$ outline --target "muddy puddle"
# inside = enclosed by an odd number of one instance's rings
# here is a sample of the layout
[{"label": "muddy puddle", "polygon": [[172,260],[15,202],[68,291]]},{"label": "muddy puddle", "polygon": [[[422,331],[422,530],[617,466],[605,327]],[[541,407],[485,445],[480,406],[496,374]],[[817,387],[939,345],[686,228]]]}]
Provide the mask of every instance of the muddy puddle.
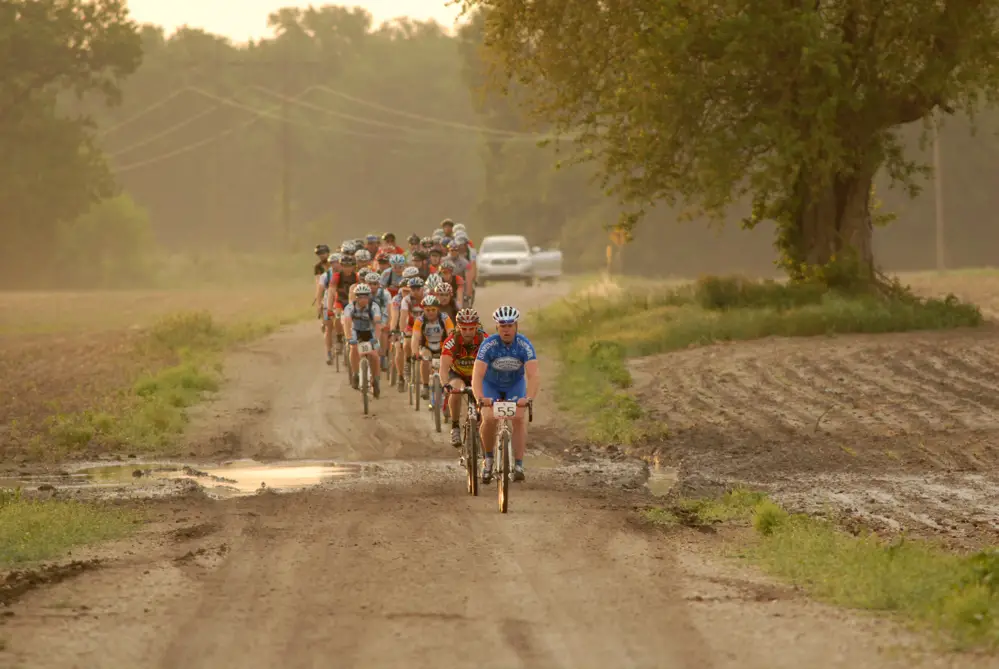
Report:
[{"label": "muddy puddle", "polygon": [[650,466],[648,479],[645,485],[649,492],[656,496],[666,496],[671,492],[678,482],[679,472],[678,468],[664,466],[657,464],[654,466]]},{"label": "muddy puddle", "polygon": [[361,474],[363,466],[357,463],[339,464],[324,461],[265,463],[249,460],[236,460],[208,467],[165,462],[119,464],[83,467],[54,474],[0,478],[0,488],[22,488],[42,492],[60,490],[92,490],[111,489],[133,494],[168,494],[177,488],[189,487],[192,481],[211,496],[221,498],[252,494],[263,490],[293,491]]},{"label": "muddy puddle", "polygon": [[[455,468],[452,461],[422,462],[337,463],[328,461],[288,461],[265,463],[252,460],[235,460],[215,465],[192,465],[174,462],[134,462],[83,466],[54,474],[28,475],[0,478],[0,488],[21,488],[25,491],[76,495],[91,494],[134,497],[178,494],[196,487],[212,498],[222,499],[255,494],[262,491],[289,492],[351,479],[371,479],[421,478],[422,474],[437,469],[447,470]],[[532,454],[525,457],[525,465],[532,470],[551,470],[560,466],[560,461],[546,454]]]}]

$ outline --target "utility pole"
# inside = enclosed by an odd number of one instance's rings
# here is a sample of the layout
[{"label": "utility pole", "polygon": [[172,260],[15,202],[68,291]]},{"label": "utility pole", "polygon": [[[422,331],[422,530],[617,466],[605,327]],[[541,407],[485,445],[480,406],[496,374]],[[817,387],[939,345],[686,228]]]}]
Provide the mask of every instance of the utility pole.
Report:
[{"label": "utility pole", "polygon": [[291,95],[289,85],[291,71],[289,50],[286,46],[283,50],[282,71],[282,131],[281,135],[282,173],[281,193],[282,223],[284,231],[285,242],[290,250],[292,243],[291,218],[291,181],[292,135],[289,100]]},{"label": "utility pole", "polygon": [[932,123],[933,157],[935,204],[935,235],[936,267],[937,271],[944,271],[946,267],[945,258],[945,236],[942,166],[939,131],[939,114],[934,111]]}]

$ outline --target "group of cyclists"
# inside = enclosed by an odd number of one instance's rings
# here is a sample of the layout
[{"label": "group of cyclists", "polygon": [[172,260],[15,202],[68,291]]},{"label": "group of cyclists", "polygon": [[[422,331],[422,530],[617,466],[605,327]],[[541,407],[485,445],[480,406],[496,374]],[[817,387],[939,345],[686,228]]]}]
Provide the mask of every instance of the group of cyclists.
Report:
[{"label": "group of cyclists", "polygon": [[[372,372],[372,396],[381,397],[380,372],[389,365],[396,365],[399,393],[405,392],[404,371],[413,360],[422,359],[418,380],[424,400],[430,397],[431,356],[440,358],[440,374],[448,400],[452,446],[461,447],[460,405],[461,389],[471,387],[481,414],[480,434],[483,452],[482,483],[491,483],[498,421],[491,412],[492,401],[515,401],[518,406],[513,425],[514,481],[523,481],[527,423],[524,410],[537,394],[540,382],[536,352],[528,338],[518,332],[519,310],[506,304],[492,312],[497,332],[488,336],[477,313],[473,308],[475,294],[476,252],[464,226],[446,218],[430,237],[413,234],[408,238],[409,250],[400,248],[392,232],[344,241],[336,252],[324,244],[316,245],[316,282],[314,303],[323,325],[327,366],[349,346],[351,387],[359,388],[360,342],[371,342],[370,352],[366,352]],[[388,359],[394,342],[396,354]]]}]

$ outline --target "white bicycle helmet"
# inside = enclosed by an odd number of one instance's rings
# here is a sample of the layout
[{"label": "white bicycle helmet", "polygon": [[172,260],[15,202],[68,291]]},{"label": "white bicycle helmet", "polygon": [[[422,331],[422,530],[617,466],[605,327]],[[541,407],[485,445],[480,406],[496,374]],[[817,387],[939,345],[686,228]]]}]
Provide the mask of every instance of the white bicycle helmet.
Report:
[{"label": "white bicycle helmet", "polygon": [[380,275],[376,272],[369,272],[366,276],[365,281],[369,284],[380,284],[381,279]]},{"label": "white bicycle helmet", "polygon": [[514,307],[507,305],[505,305],[500,307],[493,312],[493,319],[498,324],[513,324],[518,322],[520,317],[520,312]]},{"label": "white bicycle helmet", "polygon": [[425,284],[428,290],[434,291],[443,283],[443,279],[437,274],[430,274],[425,281]]},{"label": "white bicycle helmet", "polygon": [[434,293],[440,295],[449,295],[453,294],[453,288],[451,284],[446,282],[440,282],[434,290]]},{"label": "white bicycle helmet", "polygon": [[355,259],[360,263],[369,263],[371,260],[371,254],[368,250],[364,249],[359,249],[355,254]]},{"label": "white bicycle helmet", "polygon": [[453,234],[457,235],[459,233],[463,233],[467,230],[464,224],[459,223],[454,225],[452,230]]},{"label": "white bicycle helmet", "polygon": [[439,307],[440,303],[436,296],[429,294],[424,296],[421,303],[423,307]]},{"label": "white bicycle helmet", "polygon": [[411,289],[415,290],[419,290],[424,288],[424,283],[423,279],[418,276],[409,280],[409,285]]},{"label": "white bicycle helmet", "polygon": [[396,266],[405,265],[407,261],[404,255],[400,254],[394,254],[390,256],[390,264]]},{"label": "white bicycle helmet", "polygon": [[365,283],[358,283],[354,289],[355,297],[359,297],[366,296],[370,297],[372,293],[372,288]]},{"label": "white bicycle helmet", "polygon": [[411,279],[419,276],[419,269],[415,267],[407,267],[402,274],[404,278]]}]

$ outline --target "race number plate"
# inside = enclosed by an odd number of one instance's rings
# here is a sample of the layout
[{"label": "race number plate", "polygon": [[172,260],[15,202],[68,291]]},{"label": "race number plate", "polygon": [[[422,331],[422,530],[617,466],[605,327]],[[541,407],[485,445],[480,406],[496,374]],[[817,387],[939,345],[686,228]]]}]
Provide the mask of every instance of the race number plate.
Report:
[{"label": "race number plate", "polygon": [[514,418],[516,415],[517,406],[516,402],[493,402],[493,408],[494,416],[498,418]]},{"label": "race number plate", "polygon": [[365,354],[369,353],[373,351],[373,346],[371,342],[358,342],[358,352],[361,354]]}]

